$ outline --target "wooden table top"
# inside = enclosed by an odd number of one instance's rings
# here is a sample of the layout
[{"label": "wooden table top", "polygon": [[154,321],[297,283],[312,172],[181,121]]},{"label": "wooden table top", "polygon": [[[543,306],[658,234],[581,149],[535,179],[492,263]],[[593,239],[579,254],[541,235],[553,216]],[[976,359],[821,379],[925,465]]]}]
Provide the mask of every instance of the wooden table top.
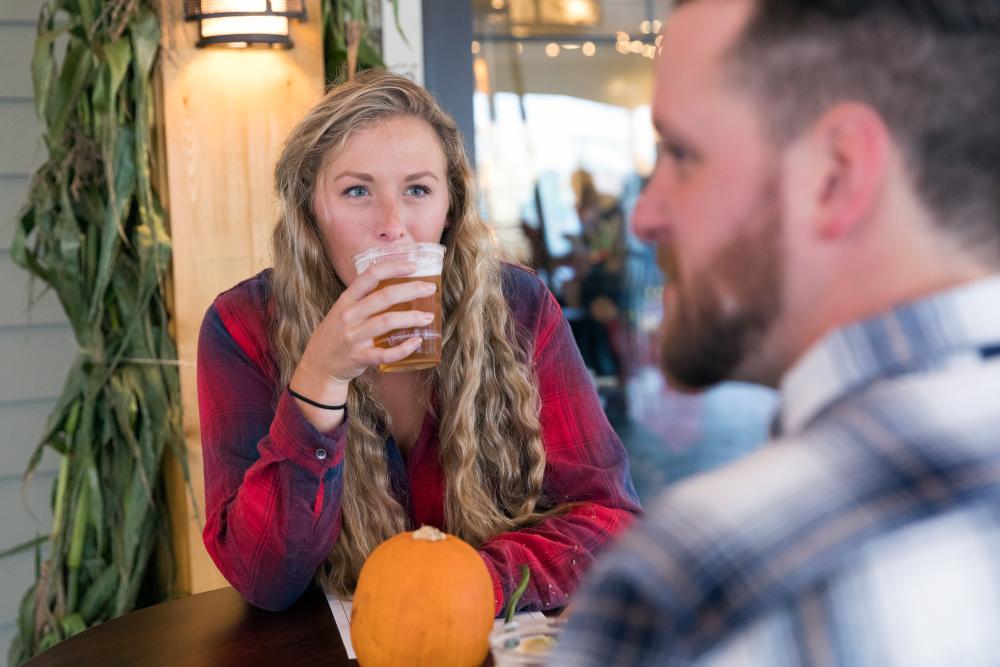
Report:
[{"label": "wooden table top", "polygon": [[311,589],[292,607],[282,612],[268,612],[252,607],[233,588],[224,588],[141,609],[87,630],[38,655],[26,664],[35,667],[55,665],[88,665],[142,667],[168,665],[236,667],[279,665],[285,667],[309,665],[356,666],[358,662],[348,659],[325,597],[318,589]]},{"label": "wooden table top", "polygon": [[[166,665],[228,667],[298,667],[302,665],[319,665],[337,667],[357,667],[357,661],[348,658],[325,595],[314,586],[290,608],[281,612],[269,612],[251,606],[231,586],[156,605],[130,613],[89,629],[36,656],[24,665],[32,667],[62,666],[157,667]],[[493,667],[492,657],[488,656],[483,667]]]}]

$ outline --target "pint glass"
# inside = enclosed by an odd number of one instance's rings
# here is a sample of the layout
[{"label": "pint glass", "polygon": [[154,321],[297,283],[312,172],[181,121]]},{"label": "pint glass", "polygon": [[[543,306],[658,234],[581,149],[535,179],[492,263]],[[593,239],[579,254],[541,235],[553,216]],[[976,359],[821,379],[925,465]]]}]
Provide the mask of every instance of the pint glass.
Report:
[{"label": "pint glass", "polygon": [[389,260],[406,259],[416,264],[417,268],[412,275],[388,279],[378,283],[377,290],[391,285],[414,281],[432,282],[438,287],[432,295],[396,304],[383,312],[416,310],[434,313],[434,318],[430,325],[393,330],[375,339],[375,345],[382,348],[393,347],[415,336],[422,338],[421,345],[410,356],[391,364],[380,364],[380,372],[410,371],[430,368],[439,364],[441,355],[442,321],[441,294],[441,272],[445,247],[435,243],[399,243],[388,246],[368,249],[359,253],[352,258],[359,274],[372,265]]}]

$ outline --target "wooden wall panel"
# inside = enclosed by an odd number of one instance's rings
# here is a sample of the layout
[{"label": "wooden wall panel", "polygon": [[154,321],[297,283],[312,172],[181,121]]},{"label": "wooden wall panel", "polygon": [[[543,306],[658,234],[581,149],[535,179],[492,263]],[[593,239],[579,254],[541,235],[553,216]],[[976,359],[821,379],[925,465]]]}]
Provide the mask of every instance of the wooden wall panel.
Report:
[{"label": "wooden wall panel", "polygon": [[164,50],[160,61],[162,138],[165,145],[169,219],[174,245],[173,276],[173,303],[181,369],[185,432],[200,521],[195,519],[176,468],[167,471],[167,479],[174,505],[175,544],[181,552],[179,591],[195,593],[226,585],[202,546],[201,525],[204,520],[203,487],[194,362],[199,328],[205,311],[217,294],[269,265],[269,237],[276,211],[272,180],[273,168],[287,133],[320,98],[324,90],[319,0],[307,0],[307,22],[292,21],[293,49],[196,49],[197,24],[184,22],[181,2],[161,2]]}]

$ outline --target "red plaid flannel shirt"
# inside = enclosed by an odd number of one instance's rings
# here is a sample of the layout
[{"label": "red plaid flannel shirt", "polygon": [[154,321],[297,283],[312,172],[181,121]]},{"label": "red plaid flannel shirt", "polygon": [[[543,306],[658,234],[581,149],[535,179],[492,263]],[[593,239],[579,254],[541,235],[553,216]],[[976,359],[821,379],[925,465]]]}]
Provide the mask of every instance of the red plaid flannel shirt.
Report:
[{"label": "red plaid flannel shirt", "polygon": [[[338,537],[347,423],[328,433],[319,433],[302,415],[295,402],[278,385],[278,375],[268,336],[268,302],[270,271],[265,271],[220,295],[208,311],[201,329],[198,356],[198,385],[206,496],[205,546],[224,576],[251,604],[274,611],[288,607],[305,591]],[[569,511],[526,529],[495,535],[478,548],[493,578],[497,613],[516,584],[521,563],[531,567],[531,582],[518,607],[522,609],[544,609],[564,606],[597,554],[641,512],[622,444],[609,425],[558,304],[537,277],[522,268],[506,266],[503,289],[518,326],[520,342],[531,348],[540,391],[542,435],[547,457],[544,492],[548,501],[578,503]],[[440,464],[437,421],[430,412],[406,462],[390,437],[385,446],[392,489],[407,510],[413,527],[425,524],[447,530],[443,516],[444,480]]]}]

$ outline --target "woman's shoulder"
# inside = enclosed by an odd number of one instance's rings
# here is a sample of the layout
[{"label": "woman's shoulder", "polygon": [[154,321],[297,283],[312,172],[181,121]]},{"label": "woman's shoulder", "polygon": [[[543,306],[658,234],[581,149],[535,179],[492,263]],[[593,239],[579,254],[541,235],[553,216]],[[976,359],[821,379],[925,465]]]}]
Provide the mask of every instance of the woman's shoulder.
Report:
[{"label": "woman's shoulder", "polygon": [[271,290],[271,270],[267,269],[252,277],[237,283],[215,298],[207,315],[207,319],[217,318],[223,329],[244,347],[248,347],[250,340],[257,347],[265,348],[268,335],[268,313]]},{"label": "woman's shoulder", "polygon": [[270,294],[272,269],[266,269],[252,277],[244,280],[219,294],[213,302],[213,306],[222,316],[239,313],[244,316],[259,314],[262,319],[266,315]]},{"label": "woman's shoulder", "polygon": [[207,314],[202,329],[202,341],[221,340],[227,338],[238,345],[243,352],[261,368],[270,369],[272,364],[270,360],[269,311],[271,280],[271,270],[268,269],[239,283],[217,296]]},{"label": "woman's shoulder", "polygon": [[540,320],[544,318],[553,303],[549,290],[535,272],[519,264],[504,262],[502,266],[502,287],[504,295],[514,317],[521,327],[526,327],[530,330],[536,329]]},{"label": "woman's shoulder", "polygon": [[505,298],[512,305],[517,302],[527,301],[540,302],[547,297],[548,291],[545,285],[533,270],[519,264],[511,262],[503,262],[501,266],[502,287]]}]

